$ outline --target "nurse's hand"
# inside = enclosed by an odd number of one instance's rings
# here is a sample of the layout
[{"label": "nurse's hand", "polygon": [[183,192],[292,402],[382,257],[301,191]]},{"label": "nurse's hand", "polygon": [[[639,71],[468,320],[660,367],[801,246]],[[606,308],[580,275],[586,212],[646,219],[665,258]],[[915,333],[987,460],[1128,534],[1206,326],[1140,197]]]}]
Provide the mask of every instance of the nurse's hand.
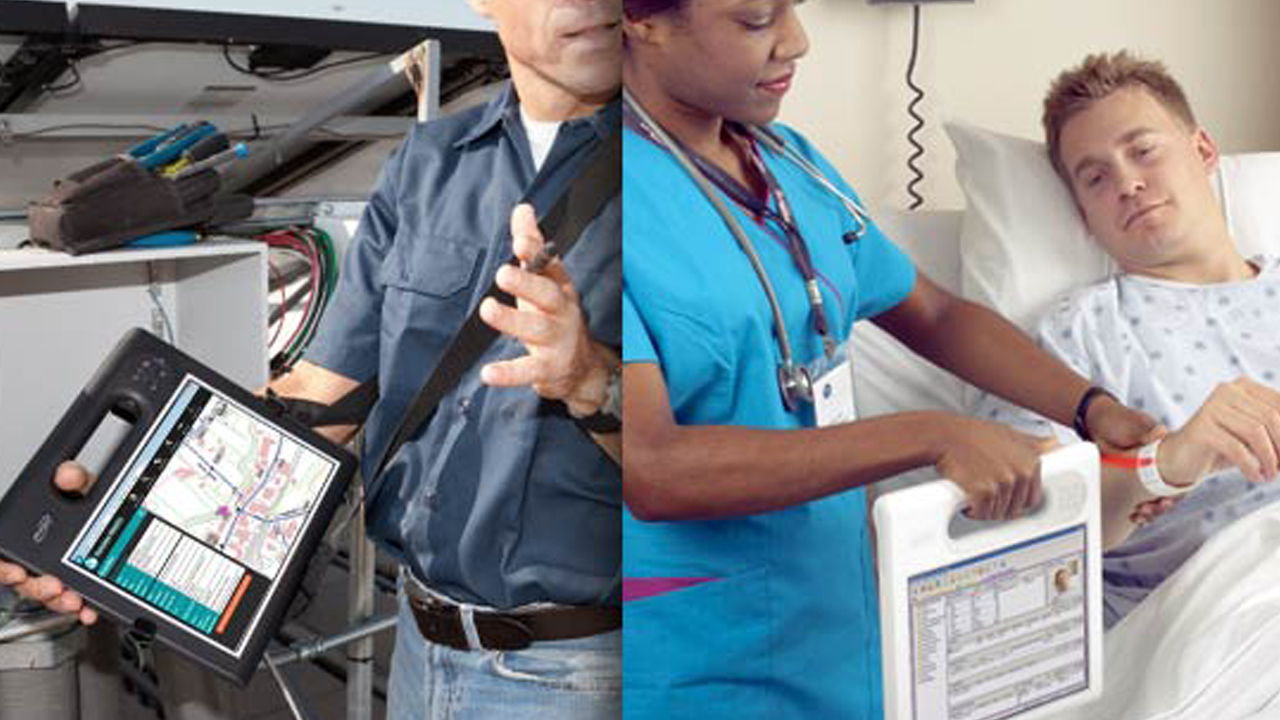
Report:
[{"label": "nurse's hand", "polygon": [[942,429],[935,466],[941,475],[959,485],[965,492],[969,503],[967,513],[972,518],[982,520],[1012,519],[1039,505],[1041,499],[1040,456],[1057,446],[1055,440],[1025,434],[1001,424],[954,415]]},{"label": "nurse's hand", "polygon": [[1168,430],[1149,415],[1126,406],[1109,396],[1103,395],[1090,404],[1085,420],[1091,436],[1104,452],[1114,452],[1130,450],[1150,443],[1165,436]]},{"label": "nurse's hand", "polygon": [[[49,575],[39,576],[30,575],[23,567],[0,560],[0,583],[10,587],[21,596],[42,603],[49,609],[60,613],[77,615],[80,621],[86,625],[94,623],[98,616],[95,610],[87,606],[78,594],[66,588],[58,578]],[[81,466],[67,461],[59,467],[53,480],[58,489],[66,493],[82,494],[90,488],[95,479]]]},{"label": "nurse's hand", "polygon": [[528,351],[527,356],[490,364],[482,368],[481,379],[486,384],[499,387],[530,386],[539,396],[564,402],[571,414],[580,417],[593,414],[605,403],[610,375],[619,362],[617,354],[590,337],[578,294],[560,259],[552,260],[536,272],[531,266],[546,246],[531,205],[521,203],[513,211],[511,221],[514,254],[522,265],[501,267],[496,278],[497,285],[517,299],[515,307],[504,305],[491,298],[485,299],[480,308],[481,319],[497,330],[520,340]]}]

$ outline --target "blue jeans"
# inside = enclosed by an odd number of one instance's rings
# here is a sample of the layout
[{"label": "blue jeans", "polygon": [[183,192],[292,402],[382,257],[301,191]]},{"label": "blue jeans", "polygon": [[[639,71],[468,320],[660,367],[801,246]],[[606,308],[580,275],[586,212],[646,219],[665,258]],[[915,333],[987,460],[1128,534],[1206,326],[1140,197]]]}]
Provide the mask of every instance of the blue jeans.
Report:
[{"label": "blue jeans", "polygon": [[402,588],[400,595],[396,641],[389,684],[387,720],[618,720],[621,716],[621,630],[579,639],[539,642],[521,651],[463,651],[426,641],[421,635]]}]

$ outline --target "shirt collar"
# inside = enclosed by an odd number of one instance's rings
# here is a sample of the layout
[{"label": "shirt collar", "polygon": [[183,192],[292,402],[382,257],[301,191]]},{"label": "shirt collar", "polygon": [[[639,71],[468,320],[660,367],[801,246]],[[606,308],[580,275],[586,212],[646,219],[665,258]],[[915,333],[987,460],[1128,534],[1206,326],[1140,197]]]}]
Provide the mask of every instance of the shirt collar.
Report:
[{"label": "shirt collar", "polygon": [[[507,81],[500,93],[490,100],[474,124],[454,144],[454,148],[460,148],[485,136],[506,122],[517,124],[521,123],[517,96],[513,85]],[[617,132],[619,120],[621,116],[621,99],[620,95],[591,116],[567,122],[572,125],[583,123],[588,124],[601,140]]]}]

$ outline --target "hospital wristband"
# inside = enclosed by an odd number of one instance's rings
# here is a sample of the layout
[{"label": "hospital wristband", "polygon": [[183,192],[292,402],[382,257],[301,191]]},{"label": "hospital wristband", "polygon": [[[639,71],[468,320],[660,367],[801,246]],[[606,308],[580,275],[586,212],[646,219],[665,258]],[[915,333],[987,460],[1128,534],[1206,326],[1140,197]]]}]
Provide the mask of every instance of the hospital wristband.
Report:
[{"label": "hospital wristband", "polygon": [[1158,469],[1157,454],[1161,440],[1157,440],[1140,448],[1137,457],[1138,461],[1136,469],[1138,477],[1145,490],[1151,494],[1160,497],[1173,497],[1185,494],[1194,488],[1195,484],[1180,486],[1170,484],[1163,478]]}]

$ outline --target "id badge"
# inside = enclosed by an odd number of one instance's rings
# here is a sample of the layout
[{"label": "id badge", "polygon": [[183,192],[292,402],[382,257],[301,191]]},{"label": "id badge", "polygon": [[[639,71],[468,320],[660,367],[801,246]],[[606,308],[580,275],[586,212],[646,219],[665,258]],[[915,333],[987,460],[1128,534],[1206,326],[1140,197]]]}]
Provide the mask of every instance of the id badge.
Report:
[{"label": "id badge", "polygon": [[852,365],[849,355],[847,343],[842,343],[831,358],[823,357],[811,364],[808,369],[813,380],[813,389],[815,420],[818,427],[825,427],[857,421]]}]

